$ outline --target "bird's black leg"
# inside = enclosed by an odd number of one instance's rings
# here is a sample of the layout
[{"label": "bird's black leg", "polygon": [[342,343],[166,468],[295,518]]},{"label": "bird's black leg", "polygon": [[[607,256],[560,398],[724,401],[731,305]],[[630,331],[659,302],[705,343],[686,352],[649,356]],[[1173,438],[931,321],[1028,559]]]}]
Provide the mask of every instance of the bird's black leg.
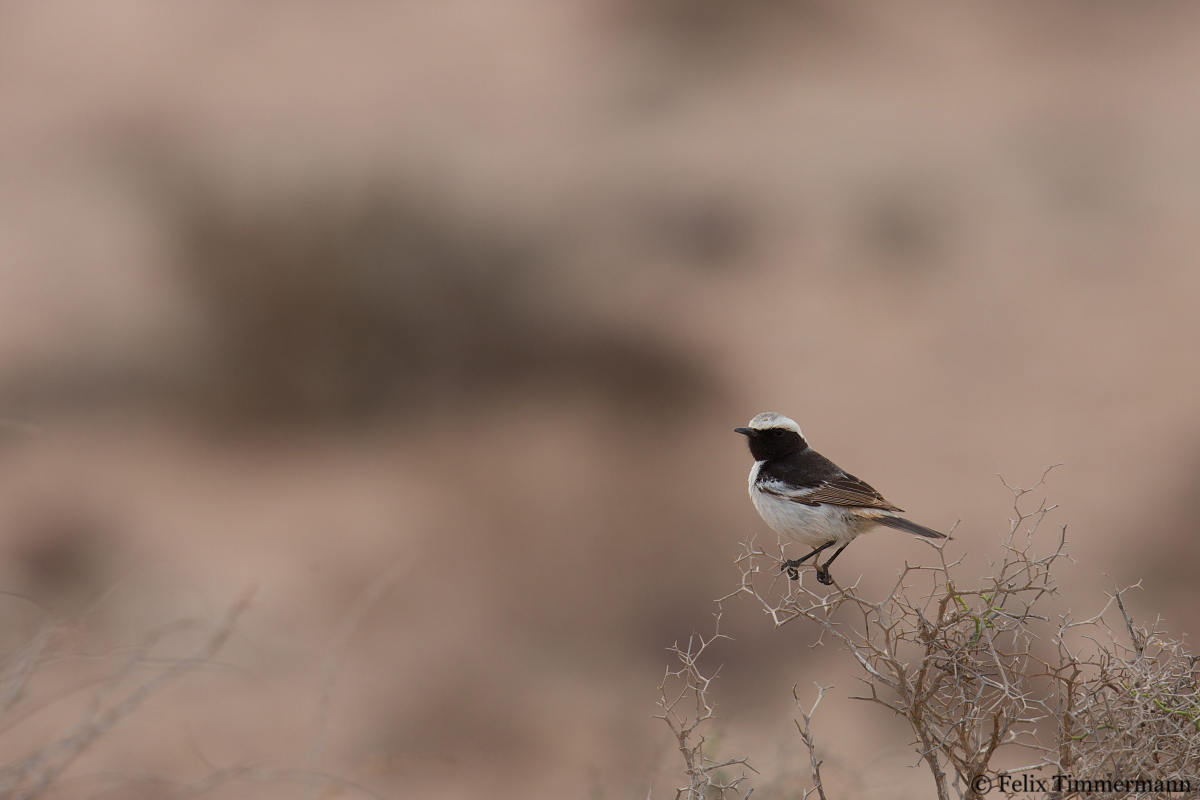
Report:
[{"label": "bird's black leg", "polygon": [[818,567],[816,573],[817,581],[826,586],[833,584],[833,579],[829,572],[829,568],[832,563],[848,545],[848,543],[843,545],[823,564]]},{"label": "bird's black leg", "polygon": [[791,580],[799,580],[798,566],[807,560],[817,555],[835,543],[829,542],[815,549],[810,553],[799,559],[793,559],[782,562],[781,571],[786,570]]}]

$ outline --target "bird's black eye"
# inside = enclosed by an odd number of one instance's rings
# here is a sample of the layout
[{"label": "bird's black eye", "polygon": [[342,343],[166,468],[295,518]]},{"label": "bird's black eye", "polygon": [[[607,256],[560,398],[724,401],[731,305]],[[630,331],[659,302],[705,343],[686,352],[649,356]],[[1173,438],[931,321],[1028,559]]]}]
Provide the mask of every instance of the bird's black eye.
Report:
[{"label": "bird's black eye", "polygon": [[773,432],[773,436],[777,439],[782,439],[786,432],[782,429],[774,429]]}]

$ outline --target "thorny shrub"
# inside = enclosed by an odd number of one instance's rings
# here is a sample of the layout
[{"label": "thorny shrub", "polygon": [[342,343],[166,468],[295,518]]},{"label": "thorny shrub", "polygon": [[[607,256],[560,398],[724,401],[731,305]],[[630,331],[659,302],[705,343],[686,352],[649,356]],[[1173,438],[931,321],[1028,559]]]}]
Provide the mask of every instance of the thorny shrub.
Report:
[{"label": "thorny shrub", "polygon": [[[1029,496],[1044,486],[1045,475],[1033,488],[1011,487],[1016,512],[990,575],[977,580],[965,575],[961,559],[948,560],[944,542],[932,544],[933,566],[904,566],[892,588],[880,599],[866,598],[857,585],[809,588],[805,572],[796,583],[779,574],[784,555],[768,553],[750,542],[739,558],[741,585],[720,603],[742,595],[752,597],[778,628],[802,620],[815,627],[817,643],[832,642],[849,652],[864,690],[857,698],[881,705],[909,722],[918,756],[930,772],[939,800],[975,800],[999,783],[992,761],[1000,749],[1022,749],[1032,757],[1031,763],[1008,774],[1040,770],[1051,798],[1125,798],[1136,788],[1140,796],[1200,797],[1200,681],[1194,657],[1161,630],[1134,625],[1117,590],[1097,615],[1084,619],[1047,611],[1058,590],[1051,571],[1067,555],[1065,526],[1050,537],[1038,530],[1053,507],[1043,500],[1030,509]],[[712,639],[693,638],[686,648],[674,648],[683,666],[664,680],[660,705],[684,756],[687,786],[677,789],[676,798],[708,800],[749,797],[748,777],[714,779],[732,766],[749,766],[745,759],[706,760],[699,726],[714,718],[710,684],[695,662]],[[826,800],[810,723],[815,704],[796,721],[810,761],[812,788],[802,792]],[[683,703],[695,703],[692,718],[675,715]],[[1034,547],[1050,541],[1048,553],[1040,556]],[[1121,622],[1114,631],[1108,624],[1118,611]],[[675,696],[667,693],[672,680],[679,681]]]},{"label": "thorny shrub", "polygon": [[[43,798],[154,796],[176,800],[210,795],[222,786],[242,797],[251,786],[255,797],[383,797],[378,793],[349,779],[322,770],[325,733],[334,681],[348,640],[379,596],[402,576],[409,562],[400,562],[365,589],[340,621],[323,667],[319,716],[301,768],[277,769],[254,763],[216,767],[202,759],[207,771],[198,778],[171,772],[122,771],[120,755],[102,771],[83,765],[84,757],[118,726],[129,726],[146,703],[190,674],[223,666],[216,660],[250,605],[255,590],[249,588],[220,618],[176,619],[147,632],[136,645],[98,653],[80,644],[89,629],[83,622],[94,606],[67,623],[45,622],[0,657],[0,738],[6,746],[6,760],[0,760],[0,800],[33,800]],[[72,672],[70,681],[55,680],[54,666],[77,666],[82,662],[94,667],[84,680]],[[63,705],[77,713],[62,715]]]}]

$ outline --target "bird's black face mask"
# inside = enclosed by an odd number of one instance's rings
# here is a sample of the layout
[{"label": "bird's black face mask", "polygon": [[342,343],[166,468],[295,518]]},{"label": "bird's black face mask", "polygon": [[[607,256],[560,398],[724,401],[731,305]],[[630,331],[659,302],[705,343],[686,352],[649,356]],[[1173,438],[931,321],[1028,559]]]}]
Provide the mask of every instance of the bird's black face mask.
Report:
[{"label": "bird's black face mask", "polygon": [[773,460],[781,458],[804,449],[807,445],[804,439],[796,432],[785,428],[773,428],[762,430],[747,428],[738,428],[734,430],[747,437],[750,452],[756,461]]}]

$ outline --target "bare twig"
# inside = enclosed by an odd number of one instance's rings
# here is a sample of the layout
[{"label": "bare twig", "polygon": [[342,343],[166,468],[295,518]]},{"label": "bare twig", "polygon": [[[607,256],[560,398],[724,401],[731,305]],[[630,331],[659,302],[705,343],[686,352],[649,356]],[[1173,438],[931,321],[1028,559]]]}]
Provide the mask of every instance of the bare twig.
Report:
[{"label": "bare twig", "polygon": [[[367,613],[372,609],[388,588],[405,575],[411,562],[406,560],[393,565],[361,592],[338,623],[322,671],[320,683],[320,697],[317,718],[304,763],[306,772],[316,770],[320,765],[334,687],[341,662],[350,639]],[[313,783],[311,795],[315,799],[323,789],[319,784]]]},{"label": "bare twig", "polygon": [[[144,701],[184,674],[210,662],[231,635],[237,620],[250,604],[254,591],[249,589],[211,629],[207,637],[188,656],[168,661],[128,690],[121,689],[130,677],[154,662],[150,657],[150,650],[167,635],[195,626],[187,622],[170,625],[152,633],[141,646],[133,651],[122,666],[98,692],[72,730],[63,736],[42,746],[23,758],[0,769],[0,800],[29,800],[45,792],[54,781],[99,739],[119,722],[132,714]],[[4,698],[19,696],[26,677],[36,664],[29,666],[29,657],[42,651],[36,644],[41,640],[36,637],[24,650],[28,653],[12,665],[6,664]],[[10,681],[16,681],[17,689],[7,689]]]},{"label": "bare twig", "polygon": [[[743,793],[742,785],[747,779],[744,769],[753,770],[745,758],[734,758],[718,761],[705,755],[706,736],[699,732],[700,727],[716,718],[715,707],[710,695],[711,684],[717,673],[707,676],[701,672],[697,662],[712,643],[725,637],[720,633],[720,614],[717,614],[714,633],[709,638],[695,632],[683,648],[677,643],[670,649],[682,665],[674,671],[668,668],[659,689],[660,696],[659,705],[664,712],[654,717],[664,720],[674,736],[684,762],[687,785],[677,788],[675,798],[689,800],[747,800],[753,792],[752,788]],[[741,766],[744,770],[736,777],[730,777],[725,773],[729,768]]]},{"label": "bare twig", "polygon": [[[891,589],[881,599],[870,599],[856,586],[813,587],[779,578],[783,558],[748,542],[739,561],[743,580],[735,594],[752,597],[778,628],[802,619],[816,626],[816,643],[835,642],[849,653],[866,690],[859,696],[904,718],[911,727],[919,757],[929,771],[939,800],[949,800],[952,791],[966,800],[978,800],[982,791],[972,779],[987,773],[998,750],[1015,746],[1034,753],[1038,760],[1027,769],[1054,768],[1055,774],[1186,780],[1200,776],[1200,686],[1193,659],[1178,642],[1135,625],[1123,605],[1121,588],[1101,612],[1082,621],[1041,611],[1058,592],[1051,570],[1067,556],[1065,527],[1056,531],[1045,555],[1036,554],[1034,544],[1047,540],[1040,527],[1054,507],[1043,498],[1031,504],[1029,496],[1044,486],[1049,468],[1032,488],[1010,487],[1015,513],[989,576],[964,581],[960,561],[948,559],[942,543],[931,544],[935,562],[930,566],[905,565]],[[809,754],[815,792],[823,799],[819,767],[809,728],[811,713],[800,709],[805,724],[796,723]],[[1105,613],[1115,603],[1133,645],[1120,645],[1105,622]]]},{"label": "bare twig", "polygon": [[811,718],[822,699],[826,690],[833,687],[823,687],[817,684],[818,694],[816,699],[810,709],[806,712],[801,702],[794,686],[793,689],[793,696],[803,720],[803,727],[797,719],[796,724],[802,739],[803,743],[809,754],[811,776],[813,783],[813,789],[804,791],[802,800],[806,800],[814,790],[820,800],[826,800],[826,798],[820,773],[821,761],[817,758],[814,740],[811,734]]}]

